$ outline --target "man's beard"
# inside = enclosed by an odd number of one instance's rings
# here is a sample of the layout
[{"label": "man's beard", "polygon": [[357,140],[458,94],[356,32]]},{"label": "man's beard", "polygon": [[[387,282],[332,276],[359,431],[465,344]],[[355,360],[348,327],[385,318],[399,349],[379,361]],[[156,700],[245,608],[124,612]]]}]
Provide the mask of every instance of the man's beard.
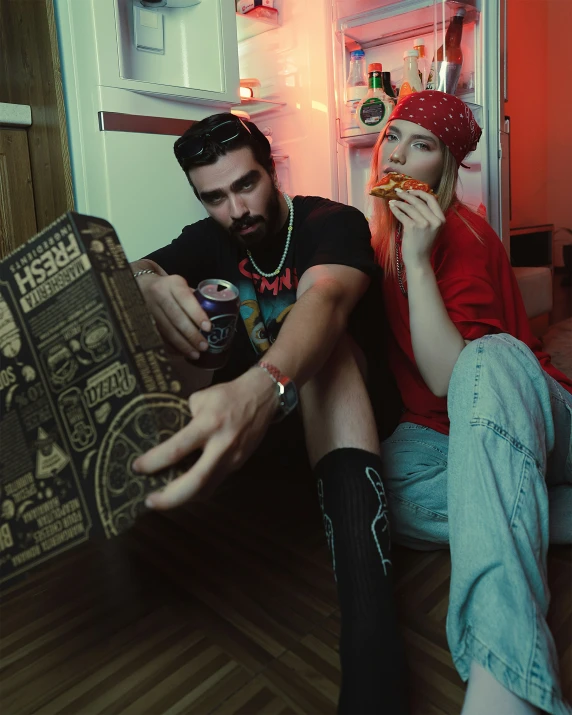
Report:
[{"label": "man's beard", "polygon": [[[260,245],[271,235],[279,231],[280,206],[279,199],[280,194],[278,190],[274,189],[265,208],[266,219],[263,215],[247,215],[241,219],[233,223],[229,230],[230,235],[234,238],[246,248],[251,248]],[[238,232],[252,226],[256,227],[253,231],[243,236]]]}]

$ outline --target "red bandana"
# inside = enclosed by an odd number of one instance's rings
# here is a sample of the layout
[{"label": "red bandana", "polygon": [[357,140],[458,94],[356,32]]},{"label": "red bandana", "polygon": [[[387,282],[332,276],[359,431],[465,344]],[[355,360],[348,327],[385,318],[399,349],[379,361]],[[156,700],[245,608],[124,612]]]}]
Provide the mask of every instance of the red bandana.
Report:
[{"label": "red bandana", "polygon": [[453,95],[438,91],[427,90],[420,92],[413,92],[400,101],[392,113],[389,121],[396,119],[406,120],[421,126],[441,139],[451,152],[459,166],[468,153],[476,148],[482,132],[467,104]]}]

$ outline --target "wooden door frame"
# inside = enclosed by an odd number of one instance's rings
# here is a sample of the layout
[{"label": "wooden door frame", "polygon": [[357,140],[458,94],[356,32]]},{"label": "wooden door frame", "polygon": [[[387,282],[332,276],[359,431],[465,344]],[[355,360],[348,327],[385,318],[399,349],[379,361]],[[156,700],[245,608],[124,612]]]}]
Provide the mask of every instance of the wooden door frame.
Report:
[{"label": "wooden door frame", "polygon": [[37,225],[38,232],[51,223],[64,213],[74,208],[73,187],[59,49],[53,0],[0,0],[0,12],[2,19],[0,26],[0,102],[29,105],[32,113],[32,125],[27,129]]}]

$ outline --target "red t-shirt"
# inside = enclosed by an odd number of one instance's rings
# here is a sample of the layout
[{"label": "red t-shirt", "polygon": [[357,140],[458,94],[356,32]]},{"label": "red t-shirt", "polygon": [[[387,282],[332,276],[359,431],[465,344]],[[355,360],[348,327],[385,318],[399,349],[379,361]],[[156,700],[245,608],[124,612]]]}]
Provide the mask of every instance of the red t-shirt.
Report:
[{"label": "red t-shirt", "polygon": [[[437,240],[431,258],[439,289],[449,316],[464,339],[474,340],[490,333],[507,333],[525,343],[534,353],[545,371],[572,394],[572,381],[551,364],[549,355],[542,351],[542,344],[532,333],[517,283],[504,247],[496,234],[484,219],[461,205],[457,205],[458,213],[468,221],[482,240],[478,240],[453,209],[448,211],[446,223]],[[384,282],[384,294],[391,334],[389,344],[389,363],[401,394],[405,410],[400,420],[424,425],[444,434],[449,434],[449,422],[447,412],[447,399],[435,396],[426,385],[416,365],[411,341],[408,300],[401,292],[396,278],[387,277]]]}]

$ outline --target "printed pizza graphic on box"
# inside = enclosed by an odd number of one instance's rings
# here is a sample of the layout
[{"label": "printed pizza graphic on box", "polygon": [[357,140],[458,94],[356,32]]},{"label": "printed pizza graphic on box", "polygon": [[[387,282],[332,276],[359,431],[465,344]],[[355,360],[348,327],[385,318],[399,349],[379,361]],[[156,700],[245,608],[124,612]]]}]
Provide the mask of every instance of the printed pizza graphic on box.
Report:
[{"label": "printed pizza graphic on box", "polygon": [[124,407],[112,421],[97,454],[96,473],[96,499],[102,525],[108,537],[120,533],[132,525],[138,515],[145,511],[144,496],[150,492],[161,488],[175,475],[172,471],[159,477],[139,475],[133,472],[132,463],[139,456],[183,427],[189,414],[184,400],[162,394],[138,397]]}]

